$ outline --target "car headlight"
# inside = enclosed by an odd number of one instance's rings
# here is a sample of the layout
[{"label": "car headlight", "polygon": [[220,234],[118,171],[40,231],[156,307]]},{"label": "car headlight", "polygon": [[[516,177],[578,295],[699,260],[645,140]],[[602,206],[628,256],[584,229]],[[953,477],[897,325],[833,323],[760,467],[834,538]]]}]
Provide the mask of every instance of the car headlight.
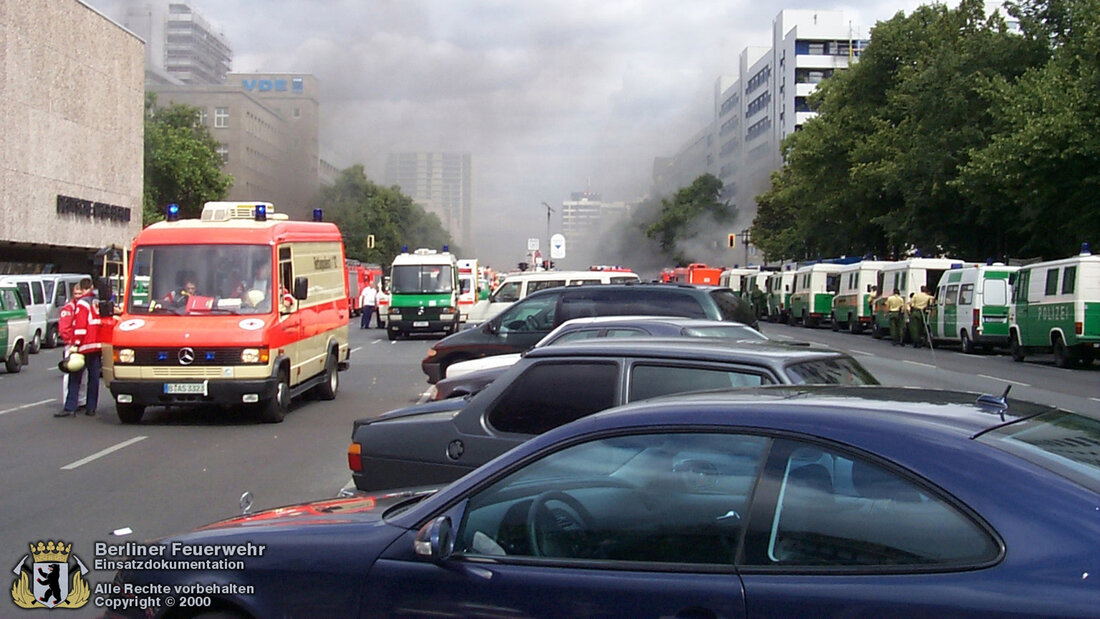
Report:
[{"label": "car headlight", "polygon": [[434,348],[430,348],[426,354],[426,358],[431,358],[437,355],[438,351]]},{"label": "car headlight", "polygon": [[390,309],[389,307],[388,313],[391,315],[400,315],[400,308],[391,307]]},{"label": "car headlight", "polygon": [[118,363],[128,364],[134,362],[135,358],[135,353],[134,349],[126,348],[115,350],[115,361]]},{"label": "car headlight", "polygon": [[266,364],[269,360],[269,350],[266,346],[261,348],[246,348],[241,351],[241,362],[248,364]]}]

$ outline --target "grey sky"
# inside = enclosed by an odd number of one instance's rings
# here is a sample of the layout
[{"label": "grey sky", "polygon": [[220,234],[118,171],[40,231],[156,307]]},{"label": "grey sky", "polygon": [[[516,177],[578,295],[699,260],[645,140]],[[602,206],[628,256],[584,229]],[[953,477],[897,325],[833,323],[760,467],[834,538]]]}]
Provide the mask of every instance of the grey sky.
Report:
[{"label": "grey sky", "polygon": [[[381,182],[386,153],[395,150],[435,150],[473,153],[476,237],[483,260],[514,263],[523,253],[527,236],[545,237],[545,201],[553,205],[588,187],[608,200],[632,200],[648,193],[653,157],[672,154],[710,119],[715,79],[735,72],[740,52],[748,45],[770,45],[772,21],[780,9],[843,9],[863,38],[875,21],[918,6],[915,0],[794,1],[784,4],[745,0],[701,1],[635,0],[187,0],[204,17],[223,30],[233,48],[235,72],[297,72],[314,74],[321,83],[321,143],[344,156],[344,163],[363,162],[371,179]],[[85,0],[110,15],[118,0]]]}]

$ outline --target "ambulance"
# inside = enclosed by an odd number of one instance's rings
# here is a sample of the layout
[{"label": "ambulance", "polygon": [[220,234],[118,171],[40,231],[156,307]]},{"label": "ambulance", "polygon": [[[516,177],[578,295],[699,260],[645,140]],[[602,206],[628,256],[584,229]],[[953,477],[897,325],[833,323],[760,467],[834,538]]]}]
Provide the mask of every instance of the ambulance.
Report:
[{"label": "ambulance", "polygon": [[133,241],[126,290],[109,345],[104,349],[104,376],[122,423],[139,423],[148,406],[186,406],[215,405],[253,408],[264,422],[282,422],[293,398],[311,390],[322,399],[334,399],[339,385],[338,372],[349,367],[348,323],[349,313],[344,248],[340,231],[334,224],[320,222],[320,209],[314,210],[313,222],[291,221],[266,202],[207,202],[199,219],[180,219],[177,205],[169,205],[167,220],[145,228]]},{"label": "ambulance", "polygon": [[1009,345],[1014,360],[1023,361],[1028,354],[1039,352],[1051,352],[1058,367],[1067,368],[1079,363],[1085,367],[1100,355],[1100,256],[1090,255],[1088,244],[1083,244],[1081,253],[1075,257],[1031,264],[1020,268],[1015,281],[1009,315]]},{"label": "ambulance", "polygon": [[480,287],[478,261],[474,259],[457,259],[459,284],[458,307],[464,323],[468,315],[480,298]]},{"label": "ambulance", "polygon": [[971,354],[979,347],[987,353],[994,347],[1003,347],[1009,344],[1009,305],[1012,289],[1012,280],[1019,267],[996,263],[988,265],[975,265],[953,268],[943,274],[934,292],[935,300],[929,310],[928,328],[933,341],[956,343],[960,345],[964,353]]},{"label": "ambulance", "polygon": [[879,271],[891,263],[887,261],[862,260],[842,267],[837,273],[839,277],[838,290],[832,301],[832,327],[835,332],[843,328],[854,334],[860,334],[866,326],[870,326],[873,319],[872,301]]},{"label": "ambulance", "polygon": [[458,301],[459,284],[457,259],[444,247],[442,252],[427,248],[420,248],[411,253],[406,251],[396,256],[391,266],[390,289],[390,300],[387,321],[387,335],[391,341],[412,333],[441,332],[447,334],[454,333],[460,328],[461,316]]},{"label": "ambulance", "polygon": [[[886,299],[891,296],[894,289],[898,290],[901,297],[908,303],[911,294],[915,294],[923,286],[927,287],[929,294],[933,294],[942,275],[950,269],[964,267],[965,261],[947,258],[932,258],[914,257],[906,260],[888,263],[878,274],[878,295],[875,300],[874,317],[872,324],[872,336],[877,339],[889,336],[890,332],[889,317],[886,307]],[[903,328],[903,341],[909,340],[908,323]]]},{"label": "ambulance", "polygon": [[788,323],[789,319],[789,301],[794,280],[795,274],[788,264],[787,270],[771,273],[766,277],[767,308],[768,320],[772,322]]},{"label": "ambulance", "polygon": [[789,324],[800,324],[805,327],[816,327],[824,320],[832,317],[832,300],[838,289],[839,283],[839,272],[845,265],[833,263],[814,263],[800,267],[795,271],[788,317]]}]

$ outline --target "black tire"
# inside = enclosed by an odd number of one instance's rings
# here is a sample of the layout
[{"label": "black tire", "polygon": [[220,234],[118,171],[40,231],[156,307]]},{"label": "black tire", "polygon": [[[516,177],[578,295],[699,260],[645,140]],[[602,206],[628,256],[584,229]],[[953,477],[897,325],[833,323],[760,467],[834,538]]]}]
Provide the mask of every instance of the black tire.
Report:
[{"label": "black tire", "polygon": [[19,373],[24,365],[24,352],[21,345],[17,345],[12,351],[11,355],[5,360],[5,367],[8,373]]},{"label": "black tire", "polygon": [[279,374],[277,387],[275,396],[260,404],[259,417],[262,422],[267,423],[279,423],[283,421],[288,411],[290,402],[290,396],[289,379],[286,370],[280,370]]},{"label": "black tire", "polygon": [[1025,350],[1019,343],[1017,335],[1013,333],[1010,336],[1010,340],[1009,347],[1011,356],[1015,362],[1023,362],[1026,356]]},{"label": "black tire", "polygon": [[883,339],[883,331],[879,325],[876,317],[872,321],[872,332],[871,334],[874,339]]},{"label": "black tire", "polygon": [[27,351],[31,354],[37,354],[41,350],[42,346],[42,336],[41,332],[36,331],[33,336],[30,343],[27,347]]},{"label": "black tire", "polygon": [[143,417],[145,410],[145,406],[143,405],[128,403],[116,403],[116,412],[121,422],[125,424],[136,424],[140,422]]},{"label": "black tire", "polygon": [[863,329],[862,324],[858,319],[854,317],[850,317],[848,323],[848,329],[851,334],[856,335],[861,334]]},{"label": "black tire", "polygon": [[838,332],[840,329],[840,324],[834,313],[831,318],[831,328],[833,332]]},{"label": "black tire", "polygon": [[48,328],[46,338],[44,344],[46,348],[56,348],[60,343],[60,338],[58,330],[56,326]]},{"label": "black tire", "polygon": [[321,400],[334,400],[339,387],[339,374],[337,366],[337,357],[335,352],[330,354],[326,360],[325,367],[325,381],[316,387],[316,393]]},{"label": "black tire", "polygon": [[964,330],[960,332],[961,347],[963,354],[974,354],[976,351],[974,344],[967,332]]},{"label": "black tire", "polygon": [[394,341],[398,339],[399,333],[397,330],[387,328],[387,336],[390,341]]},{"label": "black tire", "polygon": [[1060,368],[1072,368],[1075,363],[1074,357],[1063,341],[1060,336],[1056,336],[1053,345],[1053,352],[1055,365]]}]

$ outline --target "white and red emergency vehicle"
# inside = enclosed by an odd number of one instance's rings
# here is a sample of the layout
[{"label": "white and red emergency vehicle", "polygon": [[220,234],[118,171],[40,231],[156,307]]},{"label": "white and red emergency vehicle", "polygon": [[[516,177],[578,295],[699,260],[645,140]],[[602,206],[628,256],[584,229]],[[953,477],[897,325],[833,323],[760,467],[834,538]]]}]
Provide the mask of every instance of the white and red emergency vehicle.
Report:
[{"label": "white and red emergency vehicle", "polygon": [[109,352],[104,353],[104,375],[122,422],[138,423],[149,406],[225,405],[254,407],[265,422],[281,422],[293,397],[312,389],[323,399],[334,399],[339,384],[338,371],[348,368],[350,353],[348,342],[349,311],[344,248],[340,232],[334,224],[320,222],[320,210],[315,211],[313,222],[290,221],[269,203],[208,202],[199,219],[182,220],[170,204],[168,220],[149,226],[134,239],[123,309],[114,328]]}]

